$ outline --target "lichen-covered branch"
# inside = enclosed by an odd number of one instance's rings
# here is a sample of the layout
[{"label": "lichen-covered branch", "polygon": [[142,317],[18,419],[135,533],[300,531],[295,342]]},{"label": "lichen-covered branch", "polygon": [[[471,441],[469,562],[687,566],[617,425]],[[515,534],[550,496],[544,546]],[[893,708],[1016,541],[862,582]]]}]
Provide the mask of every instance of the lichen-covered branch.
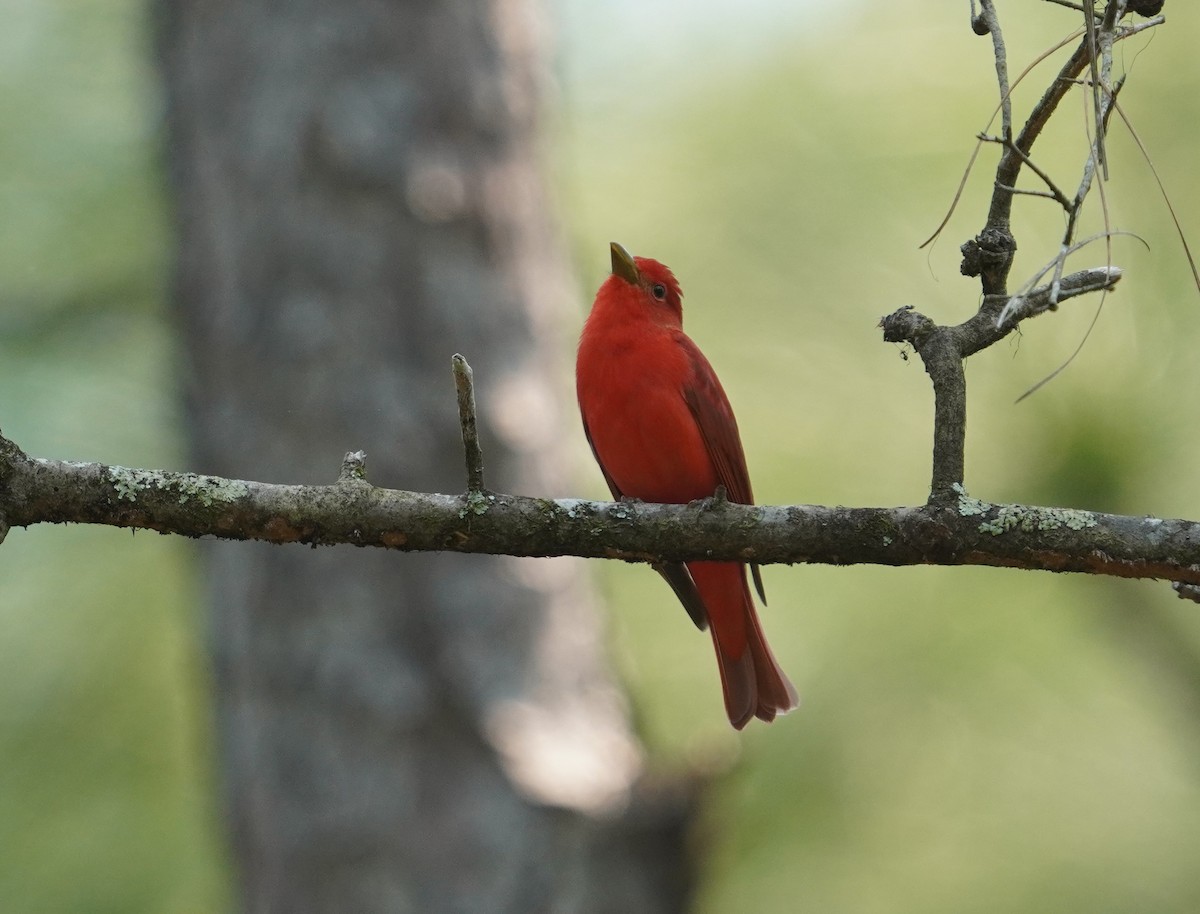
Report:
[{"label": "lichen-covered branch", "polygon": [[641,561],[716,559],[769,563],[982,565],[1164,579],[1200,586],[1200,522],[1113,515],[1069,509],[990,504],[967,496],[959,487],[951,501],[917,507],[867,508],[738,505],[716,498],[681,506],[600,502],[477,493],[458,495],[416,493],[375,487],[362,478],[364,456],[352,454],[337,481],[328,485],[284,485],[30,457],[0,438],[0,513],[11,527],[47,523],[92,523],[189,536],[317,545],[347,544],[410,551],[448,551],[534,557],[569,555]]}]

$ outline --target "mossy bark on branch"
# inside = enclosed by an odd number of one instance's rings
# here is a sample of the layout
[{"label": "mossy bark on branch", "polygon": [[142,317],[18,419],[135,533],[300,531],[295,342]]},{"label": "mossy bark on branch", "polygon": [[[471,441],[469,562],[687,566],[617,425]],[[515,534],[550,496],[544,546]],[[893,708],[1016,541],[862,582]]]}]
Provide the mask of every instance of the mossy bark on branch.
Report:
[{"label": "mossy bark on branch", "polygon": [[40,523],[93,523],[201,537],[331,546],[349,545],[415,552],[452,552],[530,557],[577,556],[643,562],[713,559],[777,563],[913,565],[917,564],[982,565],[1160,579],[1200,585],[1200,522],[1116,515],[1070,508],[995,504],[969,496],[960,485],[951,486],[952,499],[914,507],[751,506],[710,499],[679,505],[536,498],[496,493],[436,494],[378,488],[360,478],[343,476],[329,485],[284,485],[26,457],[19,449],[4,442],[0,478],[9,480],[0,497],[0,512],[14,527]]}]

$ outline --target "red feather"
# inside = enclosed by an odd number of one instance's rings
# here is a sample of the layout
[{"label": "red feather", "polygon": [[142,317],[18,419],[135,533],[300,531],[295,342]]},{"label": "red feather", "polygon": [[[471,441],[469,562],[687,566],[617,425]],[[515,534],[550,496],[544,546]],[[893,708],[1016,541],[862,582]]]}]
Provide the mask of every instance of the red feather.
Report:
[{"label": "red feather", "polygon": [[[735,417],[726,395],[708,360],[682,329],[682,292],[669,268],[648,258],[630,258],[619,245],[613,245],[613,274],[601,285],[581,336],[576,369],[577,391],[586,435],[614,498],[629,497],[655,503],[683,503],[713,495],[719,484],[732,502],[753,503],[752,489]],[[765,640],[750,593],[744,563],[692,562],[657,566],[698,626],[710,629],[717,656],[728,718],[739,730],[754,716],[769,721],[797,705],[796,691],[779,668]],[[760,596],[763,591],[756,567],[752,569]]]}]

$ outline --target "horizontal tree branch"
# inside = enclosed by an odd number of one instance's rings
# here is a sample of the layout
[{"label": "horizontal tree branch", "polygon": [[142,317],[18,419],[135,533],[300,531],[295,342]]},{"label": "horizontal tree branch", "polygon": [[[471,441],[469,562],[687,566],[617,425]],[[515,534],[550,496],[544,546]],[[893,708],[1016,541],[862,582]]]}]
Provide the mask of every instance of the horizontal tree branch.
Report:
[{"label": "horizontal tree branch", "polygon": [[283,485],[29,457],[0,437],[0,530],[40,523],[93,523],[187,536],[319,545],[347,544],[410,551],[444,551],[538,557],[567,555],[640,561],[715,559],[768,563],[981,565],[1163,579],[1200,586],[1200,524],[1192,521],[1123,516],[1067,509],[988,504],[960,492],[954,501],[917,507],[871,508],[737,505],[717,498],[681,505],[556,500],[478,492],[456,495],[414,493],[375,487],[366,481],[363,455],[351,454],[337,481],[328,485]]}]

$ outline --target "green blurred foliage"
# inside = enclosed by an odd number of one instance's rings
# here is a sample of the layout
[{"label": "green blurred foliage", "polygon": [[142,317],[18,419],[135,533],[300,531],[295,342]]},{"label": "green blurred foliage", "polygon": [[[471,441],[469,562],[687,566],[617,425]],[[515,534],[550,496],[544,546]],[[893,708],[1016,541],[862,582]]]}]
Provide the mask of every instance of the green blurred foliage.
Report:
[{"label": "green blurred foliage", "polygon": [[[1161,585],[975,569],[769,568],[766,628],[805,701],[791,717],[734,736],[724,722],[711,648],[646,568],[614,565],[601,577],[614,611],[614,648],[659,765],[726,771],[696,839],[711,852],[701,910],[898,912],[1195,910],[1200,902],[1200,643],[1194,612]],[[751,4],[723,18],[692,4],[597,4],[563,3],[563,102],[554,151],[560,198],[588,290],[606,273],[609,239],[669,262],[684,282],[689,329],[716,365],[737,408],[760,501],[869,505],[919,503],[927,493],[931,398],[920,362],[879,341],[877,318],[905,303],[947,323],[972,313],[979,287],[959,276],[957,245],[981,227],[996,150],[984,148],[955,216],[931,252],[916,249],[940,220],[996,97],[989,42],[970,34],[964,3]],[[0,559],[0,911],[216,911],[228,909],[202,630],[187,545],[145,533],[40,527],[8,535]],[[160,123],[143,7],[128,1],[43,0],[0,4],[0,279],[0,427],[33,454],[181,467],[180,431],[162,289],[170,243],[156,161]],[[1071,354],[1092,321],[1096,300],[1076,300],[970,361],[968,487],[977,497],[1173,516],[1200,516],[1196,470],[1197,294],[1161,198],[1136,147],[1117,126],[1106,198],[1113,225],[1148,240],[1116,239],[1112,259],[1128,271],[1075,364],[1027,402],[1012,401]],[[1200,114],[1200,71],[1191,48],[1200,10],[1171,3],[1167,27],[1120,49],[1119,64],[1131,77],[1121,100],[1151,152],[1193,243],[1200,248],[1200,187],[1193,183]],[[1001,4],[1014,72],[1069,30],[1072,13],[1046,2]],[[1054,254],[1063,219],[1047,201],[1027,199],[1017,204],[1018,280]],[[1083,105],[1076,105],[1047,137],[1038,159],[1072,189],[1082,164]],[[1018,112],[1040,93],[1052,69],[1043,64],[1015,94]],[[600,475],[582,463],[580,478],[599,497]],[[1101,228],[1099,197],[1092,195],[1087,232]],[[1105,262],[1100,244],[1078,258],[1079,266]]]},{"label": "green blurred foliage", "polygon": [[[209,691],[188,546],[170,538],[105,529],[39,528],[11,531],[0,550],[0,904],[5,912],[192,912],[225,910],[228,899],[213,772]],[[136,465],[181,466],[181,446],[171,338],[162,307],[165,265],[170,246],[158,167],[158,97],[141,3],[41,0],[0,4],[0,288],[0,426],[30,454]]]}]

